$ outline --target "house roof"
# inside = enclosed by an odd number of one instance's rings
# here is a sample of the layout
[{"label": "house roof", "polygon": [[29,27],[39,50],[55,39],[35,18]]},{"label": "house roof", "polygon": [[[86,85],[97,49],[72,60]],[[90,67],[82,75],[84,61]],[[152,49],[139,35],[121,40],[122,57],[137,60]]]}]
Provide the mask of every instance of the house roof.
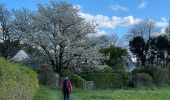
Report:
[{"label": "house roof", "polygon": [[29,57],[25,51],[23,50],[19,50],[16,54],[17,55],[13,55],[15,56],[11,59],[18,61],[21,61],[29,58]]}]

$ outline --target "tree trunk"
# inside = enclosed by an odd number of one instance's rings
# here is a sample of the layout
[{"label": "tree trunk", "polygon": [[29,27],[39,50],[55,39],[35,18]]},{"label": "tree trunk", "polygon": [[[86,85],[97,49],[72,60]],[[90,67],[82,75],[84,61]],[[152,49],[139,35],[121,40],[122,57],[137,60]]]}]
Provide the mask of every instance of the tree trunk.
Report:
[{"label": "tree trunk", "polygon": [[61,74],[62,67],[63,57],[64,49],[61,45],[60,47],[59,56],[57,60],[56,58],[57,62],[55,66],[56,70],[55,72],[58,72],[56,73]]}]

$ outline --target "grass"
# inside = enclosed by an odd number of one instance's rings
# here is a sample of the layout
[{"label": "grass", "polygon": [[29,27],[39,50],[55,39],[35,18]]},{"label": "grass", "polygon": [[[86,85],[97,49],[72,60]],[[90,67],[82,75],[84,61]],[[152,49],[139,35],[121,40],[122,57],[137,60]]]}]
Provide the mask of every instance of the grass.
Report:
[{"label": "grass", "polygon": [[[123,90],[125,89],[111,90],[107,90],[89,91],[85,91],[77,89],[74,89],[73,94],[72,92],[70,100],[170,100],[170,87],[164,87],[160,88],[145,88],[135,89],[131,89]],[[41,87],[38,92],[34,99],[35,100],[62,100],[62,95],[59,89],[50,89],[46,87],[41,86]]]},{"label": "grass", "polygon": [[145,88],[141,89],[136,89],[122,90],[124,89],[116,90],[109,90],[93,91],[87,92],[89,91],[84,92],[80,92],[74,93],[70,96],[72,97],[71,100],[170,100],[170,87],[166,87],[168,88],[157,88],[149,89]]},{"label": "grass", "polygon": [[34,97],[33,100],[60,100],[59,97],[59,91],[57,90],[60,90],[56,88],[52,88],[46,87],[42,85],[40,85],[40,87]]}]

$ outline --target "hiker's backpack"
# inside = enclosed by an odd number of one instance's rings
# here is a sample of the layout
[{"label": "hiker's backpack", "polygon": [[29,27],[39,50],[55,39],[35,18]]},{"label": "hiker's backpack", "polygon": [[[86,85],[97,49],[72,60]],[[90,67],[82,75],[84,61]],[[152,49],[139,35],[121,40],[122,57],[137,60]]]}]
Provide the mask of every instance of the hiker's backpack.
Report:
[{"label": "hiker's backpack", "polygon": [[63,82],[64,87],[64,91],[65,89],[66,91],[69,90],[70,86],[69,82],[66,80]]}]

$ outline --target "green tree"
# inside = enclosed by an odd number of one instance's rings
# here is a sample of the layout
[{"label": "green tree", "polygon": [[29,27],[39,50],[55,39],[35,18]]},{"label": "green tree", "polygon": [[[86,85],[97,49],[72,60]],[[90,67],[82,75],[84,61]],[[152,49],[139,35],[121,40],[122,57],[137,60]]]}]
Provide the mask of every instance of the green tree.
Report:
[{"label": "green tree", "polygon": [[152,38],[150,40],[150,47],[148,51],[148,52],[147,56],[148,54],[148,59],[147,59],[149,63],[153,64],[154,63],[160,64],[163,65],[166,63],[166,58],[167,60],[169,53],[168,55],[169,47],[169,41],[167,37],[165,36],[160,36]]},{"label": "green tree", "polygon": [[111,66],[114,70],[123,69],[123,65],[124,67],[123,63],[124,65],[122,58],[122,56],[127,56],[128,54],[127,50],[120,47],[116,47],[112,46],[113,47],[101,49],[100,52],[102,52],[106,57],[107,55],[109,59],[104,61],[106,62],[105,63],[109,66]]},{"label": "green tree", "polygon": [[146,60],[147,46],[143,38],[144,37],[138,36],[136,37],[133,38],[133,39],[129,41],[129,46],[130,50],[133,54],[137,56],[137,59],[141,61],[143,67],[145,64]]}]

